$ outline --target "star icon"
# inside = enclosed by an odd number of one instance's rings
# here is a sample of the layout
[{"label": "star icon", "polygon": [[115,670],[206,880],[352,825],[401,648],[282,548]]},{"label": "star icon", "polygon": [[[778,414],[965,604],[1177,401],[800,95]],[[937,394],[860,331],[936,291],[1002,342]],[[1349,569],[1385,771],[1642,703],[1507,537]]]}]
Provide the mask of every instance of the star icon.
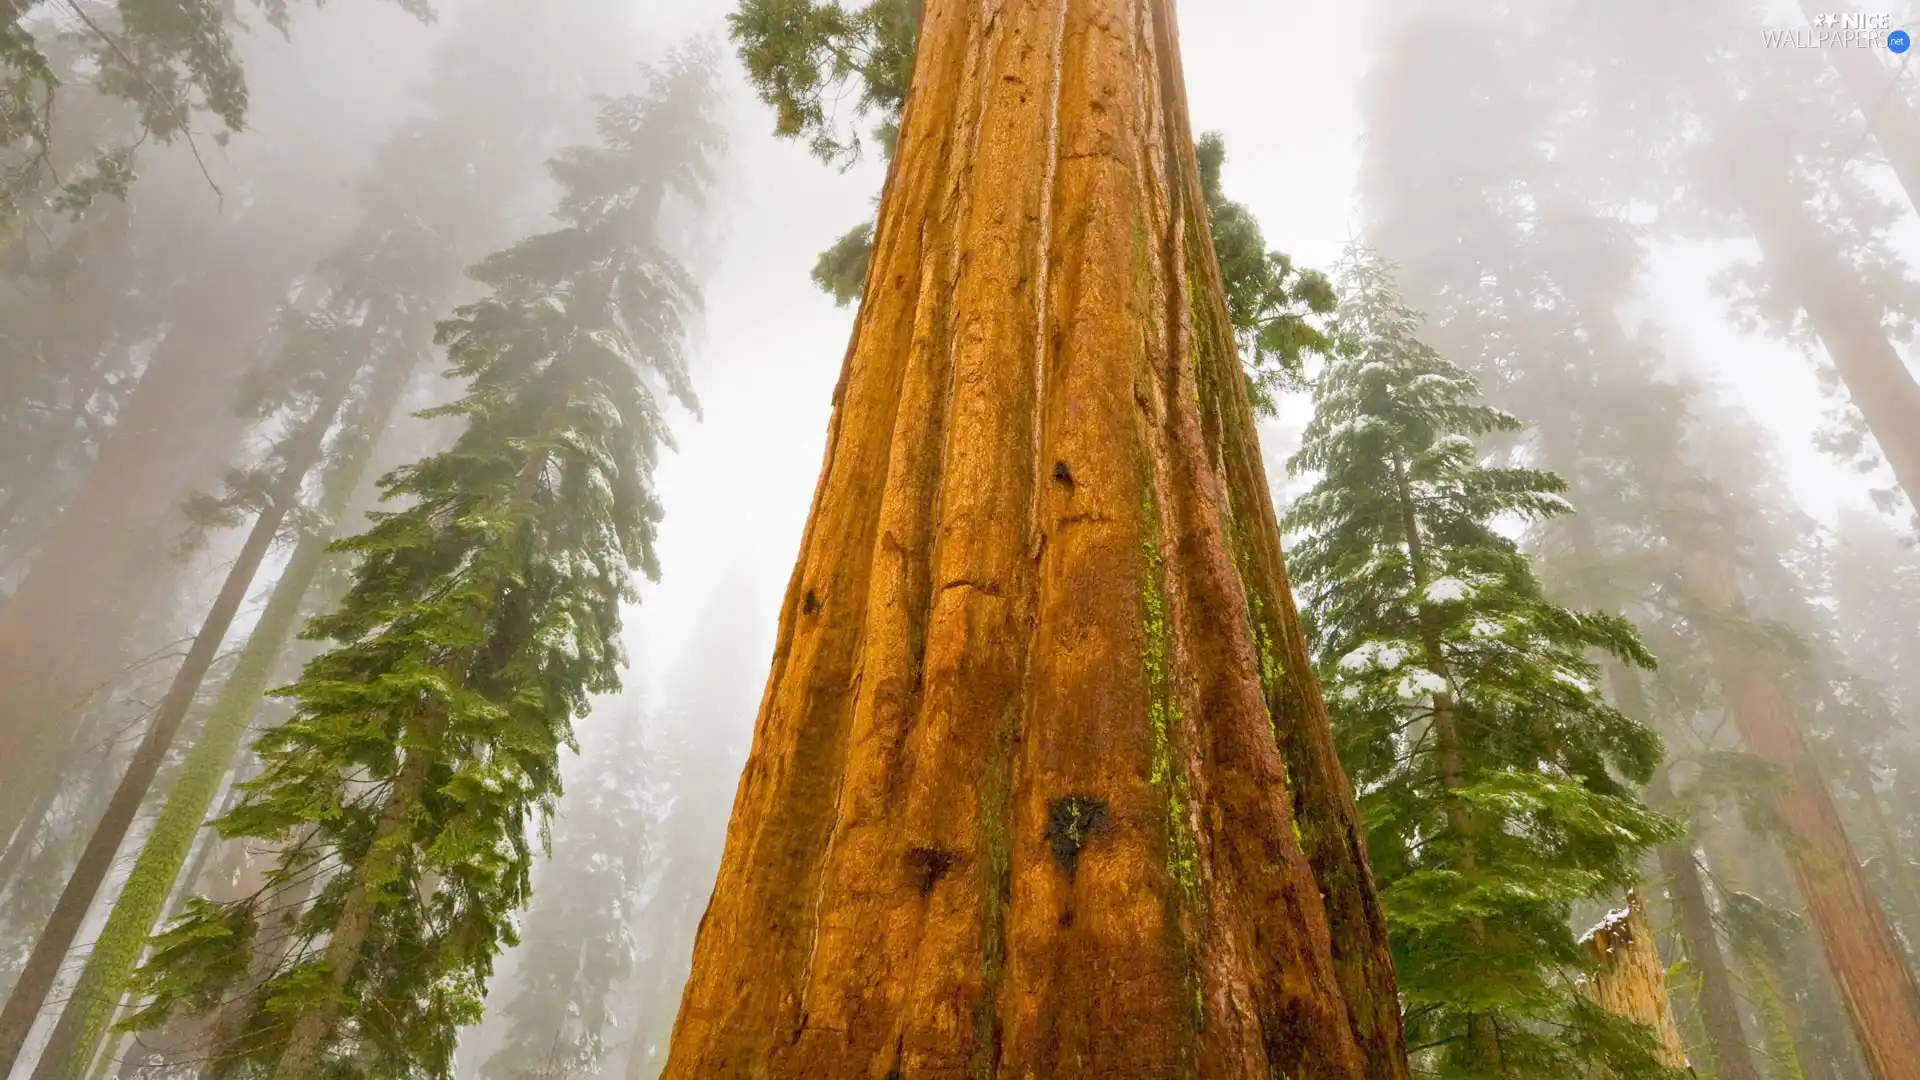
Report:
[{"label": "star icon", "polygon": [[1832,14],[1821,14],[1814,17],[1814,22],[1816,26],[1831,27],[1837,22],[1837,18]]}]

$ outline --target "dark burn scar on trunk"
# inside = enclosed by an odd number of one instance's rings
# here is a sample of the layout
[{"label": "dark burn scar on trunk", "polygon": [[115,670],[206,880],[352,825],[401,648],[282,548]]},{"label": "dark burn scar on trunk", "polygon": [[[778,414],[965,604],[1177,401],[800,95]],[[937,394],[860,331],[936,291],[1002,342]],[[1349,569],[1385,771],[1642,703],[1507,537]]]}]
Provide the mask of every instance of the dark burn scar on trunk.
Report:
[{"label": "dark burn scar on trunk", "polygon": [[815,592],[810,589],[804,595],[802,606],[802,614],[809,616],[818,613],[822,605]]},{"label": "dark burn scar on trunk", "polygon": [[910,878],[921,895],[928,895],[936,883],[950,871],[957,859],[956,853],[933,847],[914,847],[907,852],[906,860]]},{"label": "dark burn scar on trunk", "polygon": [[1045,836],[1058,867],[1071,881],[1075,875],[1080,854],[1089,841],[1104,830],[1108,821],[1107,806],[1102,800],[1086,795],[1069,795],[1052,801],[1048,808]]}]

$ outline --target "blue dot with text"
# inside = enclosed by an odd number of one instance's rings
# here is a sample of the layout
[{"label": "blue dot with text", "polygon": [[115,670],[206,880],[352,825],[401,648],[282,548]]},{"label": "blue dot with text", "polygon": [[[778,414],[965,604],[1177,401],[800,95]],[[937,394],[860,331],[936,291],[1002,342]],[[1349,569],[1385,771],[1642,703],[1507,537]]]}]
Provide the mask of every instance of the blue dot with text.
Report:
[{"label": "blue dot with text", "polygon": [[1890,51],[1895,54],[1904,54],[1910,48],[1911,42],[1909,34],[1903,30],[1897,30],[1888,34],[1887,45]]}]

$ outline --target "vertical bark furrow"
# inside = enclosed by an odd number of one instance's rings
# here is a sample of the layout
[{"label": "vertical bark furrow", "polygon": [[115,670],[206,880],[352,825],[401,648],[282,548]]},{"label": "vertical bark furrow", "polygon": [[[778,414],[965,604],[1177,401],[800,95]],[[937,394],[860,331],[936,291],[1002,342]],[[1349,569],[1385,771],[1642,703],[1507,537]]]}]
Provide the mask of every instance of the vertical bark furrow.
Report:
[{"label": "vertical bark furrow", "polygon": [[[1248,600],[1233,561],[1226,528],[1223,482],[1209,448],[1201,393],[1227,325],[1223,303],[1196,304],[1199,283],[1189,278],[1206,233],[1190,134],[1185,128],[1171,12],[1156,4],[1151,25],[1156,52],[1149,70],[1161,107],[1157,116],[1169,212],[1163,232],[1169,312],[1155,459],[1163,463],[1167,535],[1175,539],[1168,554],[1176,639],[1185,651],[1182,684],[1191,688],[1189,725],[1204,717],[1205,731],[1190,728],[1195,771],[1201,839],[1218,933],[1199,946],[1214,970],[1209,1011],[1254,1009],[1266,1067],[1287,1074],[1342,1074],[1358,1066],[1341,992],[1333,977],[1329,932],[1312,872],[1295,840],[1287,784],[1263,698],[1258,658],[1247,625]],[[1202,1075],[1227,1075],[1244,1061],[1230,1057],[1207,1063]],[[1251,410],[1231,419],[1251,428]],[[1229,347],[1230,379],[1240,378]]]},{"label": "vertical bark furrow", "polygon": [[[970,1021],[971,994],[922,980],[927,970],[946,970],[978,951],[966,898],[941,883],[957,864],[974,865],[976,828],[965,813],[926,798],[927,784],[978,759],[981,748],[966,745],[978,729],[955,724],[948,708],[939,632],[957,603],[970,611],[972,594],[1002,595],[994,570],[949,567],[940,560],[937,534],[949,470],[968,471],[964,457],[956,461],[950,433],[973,423],[960,388],[979,379],[953,345],[950,308],[956,283],[946,237],[968,223],[968,193],[959,193],[923,225],[935,255],[923,263],[916,313],[908,343],[874,548],[842,789],[818,893],[835,901],[816,926],[816,953],[840,959],[810,968],[807,983],[807,1026],[793,1052],[804,1061],[836,1051],[860,1061],[889,1055],[893,1066],[929,1056],[947,1070],[962,1067],[968,1055],[961,1033]],[[908,1028],[909,1017],[929,1022],[933,1033]],[[815,1050],[814,1042],[837,1043],[844,1051]],[[938,957],[930,963],[919,957],[924,945]]]},{"label": "vertical bark furrow", "polygon": [[[977,292],[960,294],[960,310],[990,318],[1006,281],[1045,272],[1034,284],[1029,338],[982,351],[982,365],[1033,370],[1015,356],[1042,355],[1044,398],[1035,402],[1009,382],[1001,422],[1019,431],[1041,424],[1041,458],[1010,446],[997,466],[1024,484],[1042,483],[1040,534],[1047,540],[1031,579],[1022,584],[1034,624],[1013,629],[1028,638],[1027,701],[1014,761],[1006,985],[1000,1004],[1004,1069],[1072,1074],[1078,1063],[1125,1059],[1154,1076],[1167,1067],[1157,942],[1162,926],[1150,797],[1123,775],[1149,753],[1139,644],[1134,634],[1140,610],[1133,445],[1134,417],[1124,364],[1132,352],[1133,319],[1113,313],[1129,299],[1098,238],[1101,221],[1126,213],[1129,112],[1110,101],[1128,61],[1100,13],[1032,2],[1002,10],[1007,49],[997,60],[999,83],[1016,89],[1017,112],[1032,126],[982,153],[983,169],[1029,160],[1000,183],[1014,189],[1002,212],[1037,223],[1032,254],[1004,271],[982,260]],[[1039,546],[986,515],[969,524],[946,514],[978,544],[1005,544],[1010,557]],[[963,250],[985,256],[993,249],[969,236]],[[1054,479],[1053,461],[1065,467],[1067,480]]]},{"label": "vertical bark furrow", "polygon": [[[750,1033],[731,1041],[716,1041],[693,1068],[693,1075],[740,1075],[746,1061],[763,1071],[775,1053],[790,1058],[808,1023],[805,981],[819,961],[816,923],[823,894],[818,886],[839,807],[871,568],[865,560],[832,558],[832,553],[876,550],[890,446],[865,434],[901,423],[901,392],[920,303],[925,251],[938,249],[949,225],[934,208],[961,195],[955,132],[906,132],[887,189],[932,212],[881,221],[867,293],[904,294],[904,303],[872,308],[868,335],[851,343],[836,395],[821,478],[782,615],[773,668],[733,810],[733,822],[754,822],[751,832],[735,827],[700,934],[757,959],[757,968],[709,977],[696,967],[683,998],[679,1028]],[[951,111],[966,88],[955,69],[927,78],[917,107]],[[948,35],[968,29],[950,22],[927,24],[922,42],[939,41],[953,51]]]}]

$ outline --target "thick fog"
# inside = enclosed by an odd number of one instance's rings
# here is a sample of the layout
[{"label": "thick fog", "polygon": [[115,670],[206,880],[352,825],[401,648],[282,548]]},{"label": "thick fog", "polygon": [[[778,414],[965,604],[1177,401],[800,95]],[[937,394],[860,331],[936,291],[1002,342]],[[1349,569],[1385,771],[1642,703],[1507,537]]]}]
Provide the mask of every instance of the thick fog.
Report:
[{"label": "thick fog", "polygon": [[[735,0],[640,4],[606,0],[434,0],[431,23],[383,0],[293,4],[286,34],[247,4],[234,35],[249,91],[244,128],[225,137],[203,111],[187,135],[142,140],[130,191],[102,197],[79,225],[39,210],[9,220],[0,244],[53,257],[98,220],[122,221],[96,242],[124,255],[127,271],[48,289],[23,268],[2,282],[0,395],[37,395],[54,348],[100,356],[87,398],[5,401],[0,486],[0,599],[21,605],[60,511],[78,498],[144,372],[192,327],[227,360],[209,359],[197,384],[209,399],[246,398],[247,370],[296,337],[275,311],[321,309],[377,271],[340,268],[354,252],[390,244],[408,264],[353,312],[391,296],[415,324],[362,350],[421,348],[425,324],[485,295],[486,285],[447,272],[551,227],[558,186],[539,163],[594,138],[595,94],[636,94],[690,46],[711,49],[720,139],[703,203],[668,193],[658,241],[696,283],[702,302],[688,320],[686,366],[698,413],[670,401],[666,380],[649,374],[671,442],[656,466],[658,581],[636,575],[637,604],[623,604],[624,690],[595,693],[574,751],[564,749],[551,855],[535,857],[530,904],[511,918],[525,939],[496,963],[480,1023],[464,1025],[452,1072],[465,1080],[652,1080],[659,1072],[775,646],[775,633],[819,476],[834,393],[856,317],[809,278],[822,252],[871,215],[887,169],[876,144],[847,169],[824,164],[799,140],[779,137],[727,34]],[[54,901],[244,545],[272,470],[236,478],[229,471],[276,461],[328,383],[295,373],[279,398],[196,413],[192,429],[141,443],[151,465],[127,486],[127,512],[62,555],[118,567],[84,618],[61,630],[91,644],[62,677],[78,737],[38,749],[61,763],[60,785],[1,807],[0,845],[14,835],[0,883],[0,989],[19,979]],[[1224,190],[1299,267],[1330,272],[1363,239],[1394,259],[1411,254],[1409,302],[1471,306],[1440,247],[1381,234],[1377,169],[1424,171],[1420,156],[1370,153],[1369,93],[1382,93],[1382,66],[1409,63],[1402,29],[1476,6],[1411,0],[1182,0],[1176,5],[1192,125],[1225,137]],[[1787,496],[1758,514],[1807,541],[1780,561],[1826,552],[1807,608],[1755,591],[1754,606],[1833,640],[1873,680],[1911,683],[1915,663],[1852,631],[1829,532],[1852,520],[1874,535],[1912,535],[1911,508],[1875,496],[1894,482],[1886,464],[1822,450],[1846,397],[1817,374],[1827,355],[1803,319],[1786,336],[1715,282],[1760,252],[1736,227],[1651,227],[1662,211],[1634,195],[1606,212],[1645,231],[1620,323],[1661,339],[1660,372],[1706,386],[1695,415],[1724,417],[1748,454],[1715,475],[1760,477]],[[143,847],[198,727],[265,612],[274,581],[299,559],[286,536],[261,561],[178,740],[132,819],[11,1073],[12,1080],[73,1076],[36,1062]],[[453,445],[459,417],[408,418],[463,394],[438,347],[404,389],[397,418],[372,452],[369,476]],[[1851,110],[1830,120],[1867,184],[1900,220],[1862,225],[1888,238],[1887,290],[1919,289],[1920,224]],[[575,1046],[583,1018],[542,999],[589,977],[548,971],[558,950],[613,964],[591,1052]],[[1281,475],[1315,407],[1298,387],[1260,424],[1270,479],[1282,499],[1312,480]],[[197,841],[198,884],[171,889],[174,900],[265,873],[236,842]],[[109,1038],[93,1076],[200,1076],[181,1056],[163,1071],[126,1069],[172,1052],[144,1034]],[[92,115],[108,108],[80,82],[55,116],[55,157],[78,176]],[[1471,141],[1505,115],[1417,116],[1419,147]],[[47,3],[20,17],[45,40],[92,33],[75,14],[112,5]],[[226,516],[190,531],[180,511],[191,493],[231,495]],[[1811,85],[1831,81],[1821,50],[1767,58]],[[1888,332],[1912,372],[1908,296],[1885,300]],[[323,643],[303,641],[272,666],[272,687],[290,683]],[[509,1057],[543,1023],[553,1027],[552,1061]],[[358,532],[379,502],[362,482],[338,536]],[[1705,680],[1687,659],[1675,666],[1691,688],[1660,706],[1683,711]],[[1893,743],[1911,745],[1920,701],[1901,701]],[[1445,232],[1449,204],[1392,209]],[[1453,310],[1433,344],[1445,354],[1471,321]],[[1907,63],[1878,49],[1875,70],[1913,86]],[[289,714],[279,699],[259,709],[248,739]],[[1421,69],[1445,72],[1446,37],[1436,33]],[[1658,654],[1666,624],[1650,599],[1647,636]],[[1789,891],[1770,854],[1752,879]],[[1802,12],[1783,2],[1771,25],[1804,27]],[[218,810],[257,764],[221,780]],[[1534,406],[1527,429],[1552,430],[1554,408]],[[435,174],[436,155],[456,153],[466,164]],[[1525,13],[1580,8],[1543,0]],[[1715,726],[1699,745],[1731,745]],[[1515,525],[1524,546],[1549,542]],[[1695,34],[1693,23],[1647,36]],[[1920,94],[1889,91],[1908,110]]]}]

